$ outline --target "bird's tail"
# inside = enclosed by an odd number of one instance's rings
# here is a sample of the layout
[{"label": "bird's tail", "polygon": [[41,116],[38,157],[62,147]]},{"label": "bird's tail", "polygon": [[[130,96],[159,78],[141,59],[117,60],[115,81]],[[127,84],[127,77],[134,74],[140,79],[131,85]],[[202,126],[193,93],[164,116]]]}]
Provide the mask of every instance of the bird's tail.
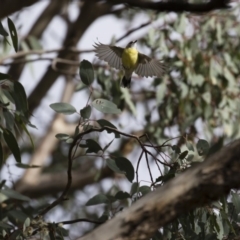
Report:
[{"label": "bird's tail", "polygon": [[131,75],[130,78],[126,78],[126,76],[124,76],[121,82],[122,86],[125,88],[125,87],[130,88],[131,80]]}]

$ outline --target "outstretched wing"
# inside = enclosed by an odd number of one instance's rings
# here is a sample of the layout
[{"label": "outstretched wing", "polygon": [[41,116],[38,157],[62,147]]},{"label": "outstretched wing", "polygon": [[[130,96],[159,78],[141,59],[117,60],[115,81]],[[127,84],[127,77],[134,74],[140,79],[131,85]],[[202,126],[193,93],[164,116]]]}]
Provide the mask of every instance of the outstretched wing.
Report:
[{"label": "outstretched wing", "polygon": [[110,66],[115,68],[117,69],[121,69],[122,67],[122,59],[121,61],[123,51],[124,49],[119,47],[107,45],[99,43],[94,43],[96,44],[92,46],[95,47],[96,56],[100,59],[106,61]]},{"label": "outstretched wing", "polygon": [[139,53],[138,56],[138,66],[135,71],[137,74],[143,77],[151,77],[153,76],[160,77],[165,73],[167,69],[166,65],[161,62],[158,60],[153,59],[143,54]]}]

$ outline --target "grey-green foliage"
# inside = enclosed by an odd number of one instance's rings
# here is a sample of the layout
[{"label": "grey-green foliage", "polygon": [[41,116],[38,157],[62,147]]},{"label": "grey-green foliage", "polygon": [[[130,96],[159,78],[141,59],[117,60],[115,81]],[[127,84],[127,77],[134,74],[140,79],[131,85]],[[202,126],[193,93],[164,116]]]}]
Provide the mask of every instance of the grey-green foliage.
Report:
[{"label": "grey-green foliage", "polygon": [[[0,105],[1,109],[0,116],[0,154],[0,166],[2,166],[7,156],[4,155],[3,149],[7,146],[12,153],[18,163],[22,162],[21,161],[21,155],[19,145],[18,147],[17,135],[16,133],[20,130],[25,132],[29,137],[33,147],[34,145],[32,139],[30,135],[26,126],[27,125],[34,127],[28,120],[29,116],[28,107],[27,97],[23,85],[19,82],[11,80],[11,76],[5,73],[0,73]],[[8,21],[9,35],[3,26],[1,22],[0,27],[0,34],[5,40],[10,35],[12,42],[12,44],[16,52],[18,51],[18,37],[16,28],[12,20],[9,17],[7,23]]]},{"label": "grey-green foliage", "polygon": [[[180,141],[178,146],[173,147],[171,158],[175,165],[173,169],[166,169],[165,173],[156,179],[156,183],[162,184],[179,174],[183,170],[204,160],[205,156],[214,153],[220,149],[224,141],[234,140],[240,136],[239,126],[240,116],[239,79],[240,65],[240,41],[239,20],[237,16],[239,4],[230,11],[219,11],[199,16],[186,13],[177,15],[176,19],[168,20],[162,12],[158,17],[164,19],[165,25],[150,31],[137,42],[150,48],[152,56],[163,60],[169,67],[169,71],[163,78],[154,80],[150,88],[138,88],[138,96],[134,87],[140,85],[144,81],[152,80],[133,78],[132,83],[132,93],[130,98],[125,99],[124,95],[117,86],[121,78],[120,74],[113,70],[109,72],[100,68],[97,71],[97,79],[103,96],[111,96],[113,102],[122,108],[132,111],[134,105],[141,104],[144,108],[146,123],[143,128],[153,140],[158,143],[168,138],[164,130],[173,127],[180,132],[173,135],[187,134],[188,141]],[[181,217],[161,230],[153,239],[221,239],[225,237],[233,239],[237,230],[238,199],[239,194],[235,193],[234,197],[220,199],[222,201],[204,208],[198,209]],[[179,40],[172,38],[173,34],[179,34]],[[156,111],[159,119],[151,122],[152,115],[156,120]],[[148,103],[156,103],[150,110]],[[200,128],[195,123],[200,120],[202,124]],[[186,145],[183,149],[179,148],[182,144]]]},{"label": "grey-green foliage", "polygon": [[[85,107],[81,109],[68,103],[56,103],[49,105],[56,113],[71,114],[80,114],[79,121],[73,136],[63,133],[58,133],[55,137],[68,146],[73,143],[75,137],[80,133],[96,128],[105,129],[108,134],[114,133],[114,138],[105,147],[100,144],[99,139],[90,137],[79,140],[77,147],[81,156],[87,157],[89,153],[102,158],[105,165],[113,172],[126,177],[129,182],[133,182],[136,170],[133,166],[132,159],[123,157],[119,152],[110,152],[109,147],[115,139],[120,138],[118,126],[105,119],[105,114],[111,114],[119,120],[124,109],[131,117],[138,114],[136,105],[140,104],[145,115],[145,122],[140,124],[143,131],[147,133],[153,143],[158,144],[169,138],[165,130],[175,127],[184,138],[179,138],[175,145],[169,144],[169,149],[165,151],[171,164],[171,168],[164,166],[164,170],[151,184],[134,182],[129,189],[122,189],[118,186],[113,185],[108,191],[91,196],[86,202],[87,206],[103,204],[102,216],[96,214],[96,219],[105,220],[122,210],[116,206],[127,207],[145,195],[168,182],[187,168],[204,160],[205,156],[219,150],[225,139],[232,140],[239,137],[240,104],[238,79],[240,68],[240,35],[239,24],[234,11],[219,11],[205,15],[197,16],[186,13],[177,15],[174,21],[168,20],[164,14],[153,14],[155,19],[160,18],[167,22],[160,28],[152,29],[139,42],[151,50],[151,55],[159,59],[163,58],[164,62],[169,66],[169,70],[165,76],[153,80],[151,86],[147,88],[142,87],[142,82],[152,80],[133,79],[132,92],[127,89],[121,90],[119,82],[122,74],[113,70],[107,71],[99,67],[94,74],[93,66],[89,61],[83,60],[79,67],[81,81],[78,85],[77,92],[91,87],[96,81],[95,90],[91,94],[91,98],[84,100]],[[229,196],[202,208],[192,210],[160,229],[152,239],[158,240],[165,239],[221,239],[225,237],[232,239],[239,234],[239,228],[240,200],[238,192],[234,191]],[[13,83],[7,74],[0,73],[0,104],[3,111],[1,115],[1,135],[0,156],[2,164],[4,159],[3,148],[6,143],[19,163],[20,161],[20,151],[16,136],[16,128],[20,127],[28,133],[26,127],[28,116],[28,106],[24,87],[19,83]],[[19,200],[17,209],[7,203],[0,216],[0,237],[4,236],[14,230],[15,226],[23,225],[25,229],[31,225],[30,216],[25,214],[32,204],[27,205],[29,199],[22,195],[9,191],[4,182],[0,184],[0,199],[3,203],[7,200]],[[9,27],[14,48],[17,52],[18,43],[16,36],[16,30],[9,19]],[[64,230],[52,224],[53,231],[49,233],[51,240],[63,235]],[[91,116],[97,109],[102,115],[93,123]],[[8,33],[0,23],[0,33],[3,37],[7,37]],[[135,10],[126,14],[130,20],[136,14]],[[196,127],[196,120],[200,120],[204,125],[200,129]],[[180,36],[179,41],[171,37],[177,32]],[[30,166],[18,163],[19,167],[26,168],[39,166]],[[17,237],[22,235],[22,229],[14,232]],[[216,130],[223,130],[223,136],[217,137],[221,132],[216,134]],[[193,28],[193,35],[188,32],[190,24]],[[97,181],[102,171],[99,170],[95,179]],[[134,86],[141,86],[135,92]],[[161,149],[156,149],[156,156]],[[63,156],[64,164],[67,156]],[[110,154],[106,158],[103,154]],[[140,180],[145,178],[139,175]],[[154,122],[150,119],[154,116]]]}]

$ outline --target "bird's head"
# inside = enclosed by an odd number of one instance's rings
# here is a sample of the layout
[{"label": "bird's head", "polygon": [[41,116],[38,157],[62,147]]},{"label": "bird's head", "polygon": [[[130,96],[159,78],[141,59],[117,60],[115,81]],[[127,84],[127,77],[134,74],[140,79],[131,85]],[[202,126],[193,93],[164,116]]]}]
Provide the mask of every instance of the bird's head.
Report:
[{"label": "bird's head", "polygon": [[126,48],[136,48],[136,46],[137,40],[133,41],[132,41],[127,44]]}]

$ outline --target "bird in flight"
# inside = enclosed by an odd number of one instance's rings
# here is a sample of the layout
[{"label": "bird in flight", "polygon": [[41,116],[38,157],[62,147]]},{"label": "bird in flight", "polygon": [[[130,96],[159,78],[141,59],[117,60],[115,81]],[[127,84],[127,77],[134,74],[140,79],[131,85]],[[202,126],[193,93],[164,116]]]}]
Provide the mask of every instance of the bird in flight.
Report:
[{"label": "bird in flight", "polygon": [[159,61],[149,57],[137,51],[136,44],[137,40],[131,42],[127,44],[126,48],[122,48],[117,46],[106,45],[101,43],[95,43],[94,48],[95,48],[96,56],[100,59],[105,61],[112,67],[117,69],[124,70],[124,76],[122,80],[122,86],[130,88],[130,85],[133,72],[134,72],[140,76],[145,77],[154,77],[152,76],[161,77],[165,73],[166,69],[165,64]]}]

